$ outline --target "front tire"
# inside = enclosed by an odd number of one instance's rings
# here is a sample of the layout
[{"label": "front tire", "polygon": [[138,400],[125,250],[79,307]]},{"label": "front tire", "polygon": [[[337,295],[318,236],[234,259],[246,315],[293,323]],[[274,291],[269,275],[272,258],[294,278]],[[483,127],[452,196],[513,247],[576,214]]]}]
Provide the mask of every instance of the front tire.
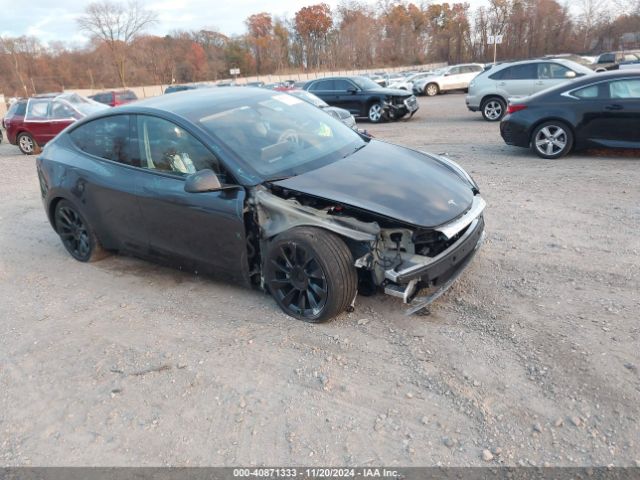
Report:
[{"label": "front tire", "polygon": [[556,121],[548,121],[538,126],[534,131],[531,138],[531,149],[540,157],[546,159],[557,159],[563,157],[570,151],[573,146],[573,134],[570,128],[564,122]]},{"label": "front tire", "polygon": [[375,123],[379,123],[384,120],[385,115],[383,107],[381,103],[375,103],[370,106],[368,112],[368,118],[370,122]]},{"label": "front tire", "polygon": [[64,246],[71,256],[77,260],[83,262],[91,262],[99,260],[105,257],[107,253],[102,247],[89,223],[83,217],[73,204],[65,200],[61,200],[56,206],[54,216],[56,230]]},{"label": "front tire", "polygon": [[437,84],[433,83],[429,83],[425,88],[424,93],[425,91],[425,95],[432,97],[432,96],[436,96],[440,91],[440,90]]},{"label": "front tire", "polygon": [[500,121],[504,116],[506,112],[506,103],[502,98],[496,97],[491,97],[486,100],[482,103],[481,110],[483,117],[486,121],[493,122]]},{"label": "front tire", "polygon": [[351,253],[345,243],[337,235],[321,229],[310,227],[297,227],[277,235],[270,243],[265,258],[265,276],[267,288],[281,309],[289,316],[312,323],[320,323],[331,319],[347,309],[356,296],[358,279]]},{"label": "front tire", "polygon": [[30,155],[37,154],[41,151],[39,146],[35,140],[29,133],[23,132],[18,135],[17,140],[17,144],[21,152],[26,155]]}]

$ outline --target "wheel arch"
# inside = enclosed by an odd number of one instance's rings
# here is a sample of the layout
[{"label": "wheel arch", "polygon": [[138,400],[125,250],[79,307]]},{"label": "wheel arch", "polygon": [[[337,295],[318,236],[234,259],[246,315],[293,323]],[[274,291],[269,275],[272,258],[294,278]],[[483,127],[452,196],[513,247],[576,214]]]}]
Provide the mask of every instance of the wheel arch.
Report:
[{"label": "wheel arch", "polygon": [[551,116],[537,121],[530,126],[528,130],[527,134],[529,141],[529,146],[531,146],[533,139],[533,134],[538,127],[543,124],[548,122],[555,121],[560,122],[566,126],[570,131],[572,135],[573,139],[573,143],[569,152],[573,151],[576,145],[577,141],[576,132],[574,126],[570,122],[563,118],[559,116]]},{"label": "wheel arch", "polygon": [[489,101],[490,99],[495,98],[499,99],[505,102],[505,105],[509,106],[508,105],[508,100],[506,99],[501,95],[497,93],[491,93],[484,96],[483,96],[480,102],[480,109],[482,109],[483,108],[485,103]]}]

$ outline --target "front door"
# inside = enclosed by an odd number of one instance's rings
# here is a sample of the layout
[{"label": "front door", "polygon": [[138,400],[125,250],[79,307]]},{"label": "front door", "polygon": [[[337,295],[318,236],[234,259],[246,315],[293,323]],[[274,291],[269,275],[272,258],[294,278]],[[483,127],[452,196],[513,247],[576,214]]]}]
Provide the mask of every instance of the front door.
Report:
[{"label": "front door", "polygon": [[134,127],[141,167],[147,171],[141,179],[139,200],[143,223],[147,232],[150,250],[153,256],[175,263],[186,269],[200,269],[212,273],[222,273],[239,278],[246,278],[247,264],[247,248],[243,212],[246,193],[243,187],[237,186],[214,192],[189,193],[184,190],[185,180],[188,175],[204,169],[212,169],[219,177],[223,185],[233,182],[215,155],[190,133],[174,123],[162,118],[138,114]]}]

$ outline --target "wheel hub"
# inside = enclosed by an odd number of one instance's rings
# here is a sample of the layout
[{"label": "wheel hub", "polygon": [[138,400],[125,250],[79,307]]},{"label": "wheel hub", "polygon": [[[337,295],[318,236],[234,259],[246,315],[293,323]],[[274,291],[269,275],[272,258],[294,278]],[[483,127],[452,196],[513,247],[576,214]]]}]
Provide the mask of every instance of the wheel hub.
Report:
[{"label": "wheel hub", "polygon": [[306,273],[302,267],[297,266],[292,269],[291,275],[291,280],[293,287],[299,290],[306,290],[309,284],[308,277]]}]

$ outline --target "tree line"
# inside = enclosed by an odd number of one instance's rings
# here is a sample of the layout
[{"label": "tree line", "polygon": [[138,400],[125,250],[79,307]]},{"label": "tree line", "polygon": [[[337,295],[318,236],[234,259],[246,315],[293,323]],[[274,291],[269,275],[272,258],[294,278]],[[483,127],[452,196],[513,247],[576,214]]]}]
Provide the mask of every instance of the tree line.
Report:
[{"label": "tree line", "polygon": [[0,37],[0,91],[7,96],[22,96],[71,88],[99,88],[114,86],[183,83],[229,78],[229,68],[238,68],[247,76],[326,70],[361,69],[422,64],[432,62],[490,62],[493,57],[493,46],[488,44],[488,35],[503,35],[503,42],[498,49],[498,58],[512,60],[561,53],[595,54],[606,50],[640,48],[640,0],[575,0],[570,3],[560,3],[556,0],[490,0],[488,5],[471,9],[468,3],[415,3],[405,0],[381,0],[375,5],[358,0],[343,0],[333,9],[322,3],[301,8],[290,18],[278,17],[266,12],[258,12],[245,19],[246,34],[231,36],[210,28],[188,31],[175,31],[161,37],[145,33],[158,17],[135,0],[127,4],[102,0],[86,6],[77,26],[92,38],[86,47],[71,49],[61,41],[44,44],[34,37]]}]

